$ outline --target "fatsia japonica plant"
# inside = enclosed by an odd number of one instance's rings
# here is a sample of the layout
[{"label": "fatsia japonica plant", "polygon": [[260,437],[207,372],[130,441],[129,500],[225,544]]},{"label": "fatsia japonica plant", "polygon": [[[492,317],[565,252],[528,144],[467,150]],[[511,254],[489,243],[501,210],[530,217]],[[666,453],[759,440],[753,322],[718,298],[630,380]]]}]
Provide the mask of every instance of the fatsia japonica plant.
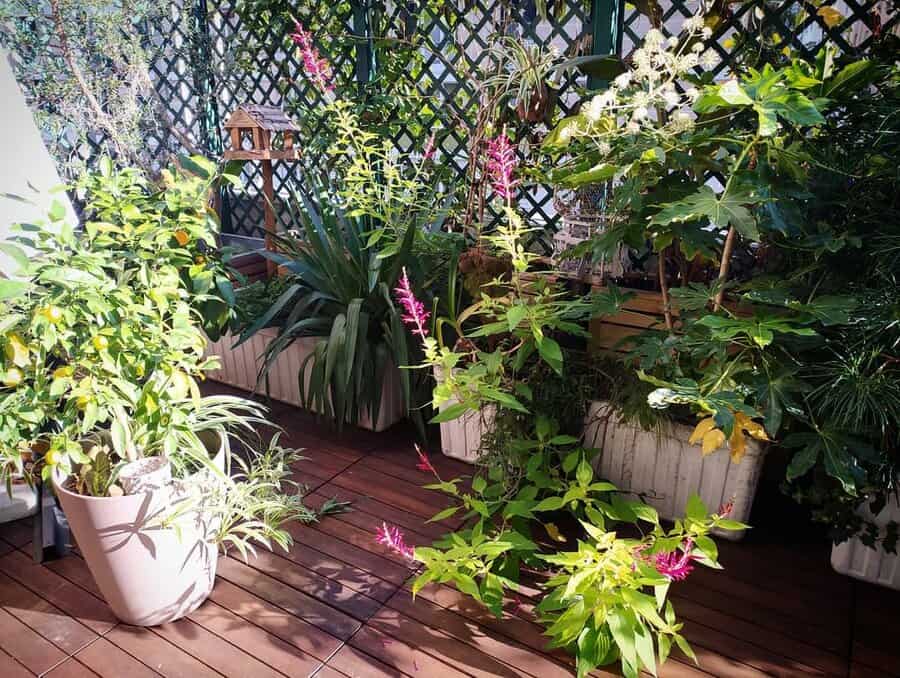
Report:
[{"label": "fatsia japonica plant", "polygon": [[[48,223],[18,225],[18,233],[1,247],[19,266],[12,279],[0,280],[0,455],[0,478],[9,485],[14,474],[31,481],[39,473],[46,482],[54,471],[77,492],[98,497],[122,495],[116,476],[124,464],[144,457],[163,456],[170,462],[174,477],[183,479],[203,470],[216,478],[211,494],[220,498],[212,509],[229,525],[221,537],[243,551],[252,547],[251,540],[288,544],[289,536],[279,528],[283,519],[314,517],[289,489],[290,464],[298,455],[274,442],[268,451],[240,464],[242,484],[227,472],[231,437],[256,448],[255,427],[265,423],[263,408],[253,402],[230,396],[201,396],[198,383],[218,360],[207,356],[202,311],[228,305],[216,296],[217,279],[226,273],[214,250],[218,222],[207,205],[216,167],[199,157],[162,172],[162,185],[149,184],[140,170],[114,170],[110,161],[102,160],[100,171],[80,181],[86,205],[83,231],[65,223],[65,210],[57,203],[51,208]],[[211,462],[218,450],[219,439],[226,456],[225,474]]]},{"label": "fatsia japonica plant", "polygon": [[581,247],[603,257],[622,246],[639,248],[649,241],[658,261],[657,276],[665,311],[665,330],[650,332],[637,341],[632,354],[646,378],[660,386],[650,397],[651,406],[690,405],[700,419],[693,437],[707,454],[727,443],[735,460],[741,460],[748,438],[764,440],[778,436],[785,412],[793,407],[783,394],[790,389],[789,365],[777,357],[783,344],[817,340],[820,327],[845,322],[855,302],[849,295],[812,293],[800,297],[770,281],[748,281],[748,272],[770,252],[767,244],[794,233],[793,209],[804,201],[804,184],[812,160],[804,145],[818,139],[829,111],[838,99],[864,82],[870,65],[865,61],[836,66],[831,52],[825,50],[812,62],[796,59],[777,69],[767,65],[714,82],[711,74],[696,72],[699,66],[716,58],[701,42],[711,34],[701,15],[687,19],[681,36],[667,39],[657,30],[648,31],[643,46],[634,52],[631,66],[605,91],[586,102],[579,113],[563,120],[545,141],[545,149],[557,162],[548,177],[559,185],[572,187],[610,181],[612,226]]}]

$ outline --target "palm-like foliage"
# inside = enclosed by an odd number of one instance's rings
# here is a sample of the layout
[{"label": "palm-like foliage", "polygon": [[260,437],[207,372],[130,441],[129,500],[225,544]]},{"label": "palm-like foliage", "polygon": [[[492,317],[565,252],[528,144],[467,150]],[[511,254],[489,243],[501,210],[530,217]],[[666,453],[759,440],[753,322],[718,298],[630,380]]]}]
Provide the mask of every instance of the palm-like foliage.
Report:
[{"label": "palm-like foliage", "polygon": [[[374,423],[378,419],[382,385],[389,369],[409,364],[407,342],[400,315],[391,298],[391,291],[396,285],[402,266],[408,262],[417,227],[410,221],[395,253],[387,256],[366,246],[367,224],[363,219],[347,216],[321,181],[307,179],[308,195],[294,189],[291,207],[292,231],[276,238],[277,252],[265,253],[294,277],[293,282],[261,317],[241,334],[239,344],[281,316],[279,335],[267,345],[258,380],[263,381],[279,355],[294,342],[305,337],[317,337],[315,349],[302,364],[298,378],[299,393],[304,406],[335,420],[339,426],[368,413]],[[401,370],[400,378],[405,405],[411,401],[408,371]]]}]

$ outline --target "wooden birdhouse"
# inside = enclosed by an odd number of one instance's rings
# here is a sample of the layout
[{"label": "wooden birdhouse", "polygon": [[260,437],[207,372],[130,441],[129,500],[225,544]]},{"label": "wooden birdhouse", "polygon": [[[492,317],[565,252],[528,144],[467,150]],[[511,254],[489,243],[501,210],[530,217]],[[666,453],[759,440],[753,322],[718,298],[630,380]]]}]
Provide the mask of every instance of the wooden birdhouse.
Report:
[{"label": "wooden birdhouse", "polygon": [[[239,106],[230,116],[224,125],[230,136],[231,148],[223,153],[224,158],[230,160],[241,160],[260,161],[263,180],[263,190],[265,197],[265,239],[266,249],[271,250],[276,229],[276,220],[274,211],[273,160],[295,161],[300,157],[299,149],[295,145],[295,134],[299,129],[280,107],[252,104]],[[267,269],[270,276],[275,273],[276,268],[273,262],[267,261]]]}]

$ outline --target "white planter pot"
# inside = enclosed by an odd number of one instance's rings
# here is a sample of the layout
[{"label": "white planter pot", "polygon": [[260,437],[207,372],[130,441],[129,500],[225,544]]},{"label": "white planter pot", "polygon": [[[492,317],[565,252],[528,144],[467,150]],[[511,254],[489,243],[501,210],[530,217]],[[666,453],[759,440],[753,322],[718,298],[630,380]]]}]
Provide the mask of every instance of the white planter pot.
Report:
[{"label": "white planter pot", "polygon": [[[221,368],[207,373],[208,378],[246,391],[266,393],[272,399],[302,407],[298,379],[302,363],[314,350],[318,338],[308,337],[298,339],[281,353],[270,370],[267,379],[257,387],[257,378],[263,355],[269,342],[277,336],[277,330],[273,328],[264,328],[240,346],[233,348],[236,338],[226,335],[208,345],[207,355],[219,355]],[[358,422],[350,422],[362,428],[378,432],[387,429],[405,417],[399,371],[395,366],[387,371],[383,384],[378,420],[372,423],[370,412],[363,413]],[[309,377],[307,373],[306,384],[308,388]]]},{"label": "white planter pot", "polygon": [[[55,475],[53,484],[76,542],[104,598],[118,618],[129,625],[153,626],[173,621],[189,614],[205,601],[214,585],[219,547],[215,541],[218,519],[202,507],[178,518],[179,529],[160,526],[159,521],[172,512],[171,494],[167,488],[117,497],[93,497],[77,494],[66,488],[66,477]],[[225,470],[226,444],[223,439],[213,461],[220,471]]]},{"label": "white planter pot", "polygon": [[[900,555],[887,553],[879,546],[873,549],[865,545],[857,536],[832,548],[831,561],[833,568],[840,573],[869,583],[900,590]],[[875,522],[881,532],[890,521],[900,522],[900,505],[895,497],[891,497],[886,506],[877,516],[873,516],[865,505],[859,508],[859,513],[866,519]]]},{"label": "white planter pot", "polygon": [[[625,490],[639,494],[658,511],[662,518],[671,520],[682,517],[687,500],[694,493],[698,494],[711,511],[717,511],[724,503],[733,502],[730,518],[744,523],[748,521],[764,458],[765,447],[756,441],[748,441],[745,455],[740,463],[733,463],[726,447],[706,456],[702,455],[699,447],[688,443],[692,428],[678,424],[668,424],[658,431],[646,431],[638,426],[623,422],[611,413],[608,403],[598,401],[591,404],[586,417],[584,439],[586,446],[601,449],[595,463],[599,475]],[[745,531],[717,531],[718,536],[733,540],[742,539]]]},{"label": "white planter pot", "polygon": [[[441,443],[442,453],[446,456],[474,465],[480,457],[480,446],[483,435],[491,429],[496,411],[495,407],[488,407],[478,412],[470,411],[453,420],[440,423]],[[435,368],[434,373],[436,381],[440,381],[442,372],[439,368]],[[440,407],[441,412],[452,405],[457,401],[448,401]]]}]

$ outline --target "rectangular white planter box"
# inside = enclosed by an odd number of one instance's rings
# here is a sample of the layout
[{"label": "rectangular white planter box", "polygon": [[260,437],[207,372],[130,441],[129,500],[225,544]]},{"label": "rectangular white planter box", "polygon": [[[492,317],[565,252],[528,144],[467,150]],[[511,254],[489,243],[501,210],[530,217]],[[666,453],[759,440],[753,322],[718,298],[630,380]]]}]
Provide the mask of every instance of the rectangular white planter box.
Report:
[{"label": "rectangular white planter box", "polygon": [[[480,455],[479,450],[482,438],[492,425],[494,412],[493,408],[488,408],[478,412],[471,411],[453,420],[440,423],[441,441],[441,447],[444,455],[472,464],[476,463]],[[448,403],[440,409],[444,409],[452,403]]]},{"label": "rectangular white planter box", "polygon": [[[279,355],[267,376],[268,388],[265,380],[257,386],[257,378],[263,355],[269,342],[277,336],[277,330],[273,328],[264,328],[238,347],[232,348],[236,340],[233,336],[226,335],[208,345],[207,355],[218,355],[222,368],[207,373],[208,378],[246,391],[263,393],[275,400],[302,407],[298,380],[301,366],[308,355],[312,353],[318,339],[314,337],[299,338]],[[369,412],[363,413],[359,422],[350,422],[362,428],[378,432],[385,430],[405,417],[399,371],[394,367],[387,371],[382,386],[382,398],[377,422],[372,423]],[[306,375],[306,387],[310,378]]]},{"label": "rectangular white planter box", "polygon": [[[496,410],[494,407],[488,407],[480,411],[469,411],[454,420],[440,423],[441,445],[442,453],[446,456],[474,465],[478,460],[480,455],[479,451],[483,435],[491,428]],[[440,381],[442,373],[441,368],[434,368],[434,374],[436,381]],[[441,412],[452,405],[456,401],[448,401],[440,407]]]},{"label": "rectangular white planter box", "polygon": [[[900,555],[887,553],[879,546],[870,549],[857,536],[832,547],[831,561],[833,568],[840,573],[869,583],[900,590]],[[884,508],[877,516],[873,516],[866,506],[860,507],[859,512],[868,520],[874,521],[881,531],[891,521],[900,522],[900,505],[893,496]]]},{"label": "rectangular white planter box", "polygon": [[[699,447],[688,443],[692,428],[678,424],[667,424],[659,431],[646,431],[638,426],[620,421],[605,402],[593,402],[590,407],[585,422],[584,445],[601,449],[596,462],[598,474],[623,490],[629,490],[642,496],[647,503],[656,508],[662,518],[671,520],[682,517],[688,498],[694,493],[698,494],[712,513],[728,502],[734,502],[730,518],[744,523],[748,521],[764,458],[765,447],[755,440],[747,442],[746,453],[740,463],[733,463],[726,447],[704,457]],[[742,539],[745,531],[717,531],[717,535],[732,540]]]}]

